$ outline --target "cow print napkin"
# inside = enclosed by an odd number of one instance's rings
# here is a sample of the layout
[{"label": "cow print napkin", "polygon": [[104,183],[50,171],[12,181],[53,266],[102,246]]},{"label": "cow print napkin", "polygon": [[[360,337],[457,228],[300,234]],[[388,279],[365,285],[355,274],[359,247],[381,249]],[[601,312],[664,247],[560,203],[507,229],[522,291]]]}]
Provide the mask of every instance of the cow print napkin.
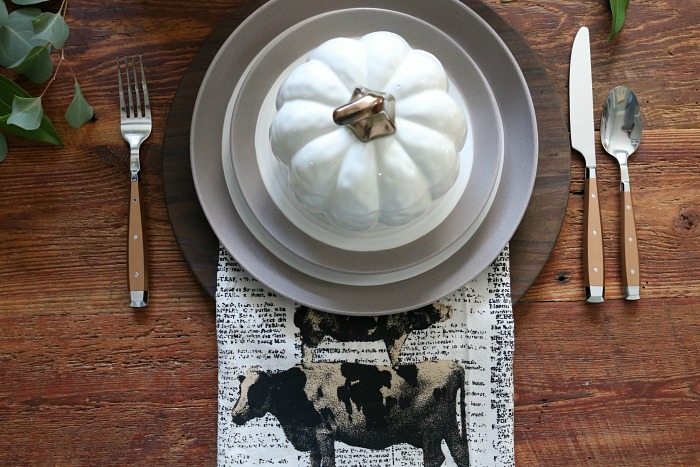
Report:
[{"label": "cow print napkin", "polygon": [[505,466],[514,464],[512,359],[514,347],[513,318],[510,299],[508,251],[507,247],[490,267],[462,289],[432,305],[401,314],[379,317],[344,317],[310,310],[270,291],[245,272],[222,247],[220,254],[217,285],[217,328],[219,363],[218,465],[223,466],[334,466]]}]

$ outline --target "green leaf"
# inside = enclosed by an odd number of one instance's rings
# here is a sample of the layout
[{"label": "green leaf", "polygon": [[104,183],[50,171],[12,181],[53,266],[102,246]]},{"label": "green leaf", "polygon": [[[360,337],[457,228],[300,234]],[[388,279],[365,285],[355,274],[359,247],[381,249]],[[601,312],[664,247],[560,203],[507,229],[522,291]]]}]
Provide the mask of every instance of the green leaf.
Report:
[{"label": "green leaf", "polygon": [[75,128],[79,128],[94,117],[94,111],[83,95],[77,79],[74,79],[74,95],[72,101],[65,114],[66,120],[71,127]]},{"label": "green leaf", "polygon": [[58,49],[62,48],[69,36],[69,28],[63,17],[59,14],[45,12],[34,18],[32,22],[35,34],[34,39],[48,42]]},{"label": "green leaf", "polygon": [[56,42],[62,46],[66,36],[63,26],[67,27],[62,18],[54,20],[52,16],[46,16],[39,10],[35,8],[25,8],[16,10],[9,15],[5,24],[0,27],[0,66],[6,67],[25,75],[32,81],[39,83],[46,81],[52,75],[53,65],[50,55],[51,51],[50,43]]},{"label": "green leaf", "polygon": [[63,146],[63,143],[54,126],[48,117],[44,116],[41,126],[35,130],[25,130],[15,125],[8,124],[7,121],[9,115],[0,116],[0,129],[5,133],[10,134],[27,139],[57,146]]},{"label": "green leaf", "polygon": [[0,27],[0,66],[7,67],[18,63],[36,46],[46,45],[46,41],[37,40],[34,35],[33,19],[40,15],[41,11],[35,8],[23,8],[14,11],[8,15],[7,19],[4,24]]},{"label": "green leaf", "polygon": [[35,130],[26,130],[15,125],[9,124],[7,122],[12,111],[12,103],[15,96],[26,97],[28,98],[32,96],[18,85],[4,76],[0,75],[0,131],[6,134],[10,134],[36,141],[43,142],[57,146],[62,146],[62,141],[51,121],[48,117],[44,115],[39,128]]},{"label": "green leaf", "polygon": [[0,25],[3,25],[6,21],[8,17],[8,11],[6,6],[4,2],[4,0],[0,0]]},{"label": "green leaf", "polygon": [[43,3],[49,0],[12,0],[12,3],[19,5],[28,5],[42,3]]},{"label": "green leaf", "polygon": [[32,82],[41,83],[51,77],[53,69],[53,63],[50,54],[50,47],[48,44],[32,48],[29,52],[20,62],[10,65],[9,68],[28,77]]},{"label": "green leaf", "polygon": [[0,27],[0,66],[4,67],[8,67],[22,60],[29,52],[32,48],[31,43],[16,30],[6,24]]},{"label": "green leaf", "polygon": [[14,11],[8,15],[7,25],[21,33],[25,37],[30,38],[33,34],[33,25],[32,23],[33,19],[40,15],[43,12],[38,8],[28,7],[14,10]]},{"label": "green leaf", "polygon": [[12,102],[12,111],[6,123],[15,125],[26,130],[35,130],[40,127],[42,118],[44,115],[40,97],[25,97],[15,96]]},{"label": "green leaf", "polygon": [[609,41],[615,38],[622,29],[624,25],[626,17],[626,13],[629,1],[630,0],[609,0],[610,6],[612,13],[612,22],[611,31],[608,39]]},{"label": "green leaf", "polygon": [[8,150],[8,148],[6,138],[4,134],[0,133],[0,162],[2,162],[5,158],[7,154]]}]

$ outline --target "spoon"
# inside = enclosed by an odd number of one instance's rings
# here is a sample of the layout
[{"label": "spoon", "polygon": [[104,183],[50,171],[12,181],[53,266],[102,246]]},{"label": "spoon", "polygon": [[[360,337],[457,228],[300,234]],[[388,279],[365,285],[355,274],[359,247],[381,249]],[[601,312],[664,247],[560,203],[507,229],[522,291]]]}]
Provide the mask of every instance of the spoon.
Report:
[{"label": "spoon", "polygon": [[606,152],[615,158],[619,162],[621,181],[620,188],[621,194],[621,206],[620,225],[622,280],[626,300],[640,300],[640,285],[638,247],[635,223],[632,204],[631,189],[627,160],[639,146],[642,129],[642,123],[640,107],[636,96],[633,91],[624,86],[618,86],[609,93],[603,108],[600,127],[601,142]]}]

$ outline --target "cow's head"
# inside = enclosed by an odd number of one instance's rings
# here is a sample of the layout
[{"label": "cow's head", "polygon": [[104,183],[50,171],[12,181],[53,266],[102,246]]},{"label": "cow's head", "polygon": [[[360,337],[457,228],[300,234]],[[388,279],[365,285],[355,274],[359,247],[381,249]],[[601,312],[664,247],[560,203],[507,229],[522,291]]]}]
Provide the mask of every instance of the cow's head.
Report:
[{"label": "cow's head", "polygon": [[443,304],[438,302],[433,304],[434,308],[436,309],[438,314],[438,318],[437,322],[443,322],[448,320],[452,317],[453,311],[452,306]]},{"label": "cow's head", "polygon": [[424,329],[434,324],[445,321],[451,318],[452,314],[452,307],[450,306],[439,303],[430,304],[418,309],[413,310],[408,314],[412,329]]},{"label": "cow's head", "polygon": [[266,373],[251,369],[244,375],[239,376],[240,383],[241,381],[239,398],[232,410],[232,422],[238,425],[242,425],[250,420],[264,416],[270,409],[270,402],[271,377]]}]

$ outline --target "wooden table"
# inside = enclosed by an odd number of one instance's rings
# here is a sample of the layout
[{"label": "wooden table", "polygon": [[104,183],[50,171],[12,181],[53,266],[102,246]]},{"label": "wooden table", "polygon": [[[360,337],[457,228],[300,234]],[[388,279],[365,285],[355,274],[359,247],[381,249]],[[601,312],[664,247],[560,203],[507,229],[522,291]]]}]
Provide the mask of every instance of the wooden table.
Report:
[{"label": "wooden table", "polygon": [[[60,121],[73,83],[69,73],[61,75],[43,101],[65,139],[65,149],[53,149],[10,138],[11,153],[0,166],[0,464],[214,464],[216,456],[217,371],[214,305],[186,264],[170,227],[162,187],[161,153],[165,123],[180,80],[200,46],[221,20],[242,1],[124,1],[107,3],[72,0],[68,11],[71,34],[65,54],[96,111],[97,120],[76,132]],[[618,254],[618,170],[612,158],[599,154],[599,183],[606,249],[607,301],[602,305],[584,303],[581,262],[583,163],[576,154],[572,159],[570,197],[564,226],[553,253],[533,286],[515,307],[516,329],[515,382],[516,460],[522,465],[700,465],[700,178],[695,144],[700,138],[700,9],[694,0],[632,1],[625,30],[615,42],[606,41],[611,16],[604,1],[516,0],[486,2],[520,31],[545,63],[566,113],[569,51],[576,29],[584,24],[591,28],[595,103],[601,106],[609,89],[619,84],[629,84],[641,99],[645,118],[643,142],[631,163],[640,248],[643,300],[635,302],[622,301]],[[127,149],[119,135],[114,58],[127,53],[143,53],[147,63],[154,117],[154,133],[142,149],[143,182],[151,272],[151,306],[139,313],[129,308],[126,292]]]}]

